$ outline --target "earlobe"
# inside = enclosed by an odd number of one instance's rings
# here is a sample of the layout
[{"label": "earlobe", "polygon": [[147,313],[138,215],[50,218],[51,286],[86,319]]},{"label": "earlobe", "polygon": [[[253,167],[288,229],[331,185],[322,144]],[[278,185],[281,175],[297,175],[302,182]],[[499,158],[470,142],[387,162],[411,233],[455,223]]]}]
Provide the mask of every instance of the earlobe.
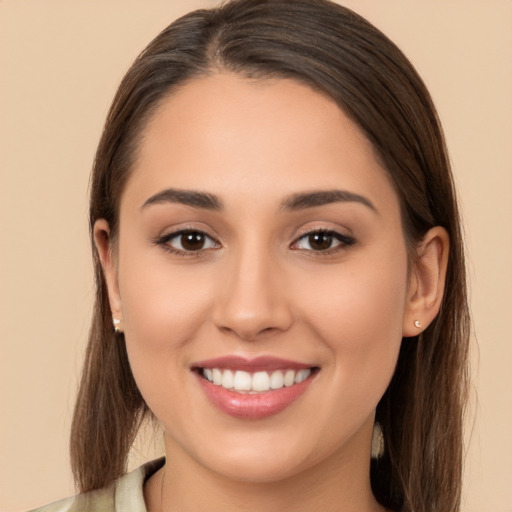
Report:
[{"label": "earlobe", "polygon": [[117,273],[117,267],[113,252],[110,230],[108,223],[105,219],[99,219],[95,222],[93,230],[95,246],[98,253],[103,272],[107,286],[110,306],[113,318],[122,321],[121,303],[119,289]]},{"label": "earlobe", "polygon": [[449,236],[444,228],[437,226],[428,231],[417,247],[415,259],[410,272],[409,285],[403,323],[403,337],[409,337],[418,335],[431,323],[439,311],[441,305],[444,292],[449,251]]}]

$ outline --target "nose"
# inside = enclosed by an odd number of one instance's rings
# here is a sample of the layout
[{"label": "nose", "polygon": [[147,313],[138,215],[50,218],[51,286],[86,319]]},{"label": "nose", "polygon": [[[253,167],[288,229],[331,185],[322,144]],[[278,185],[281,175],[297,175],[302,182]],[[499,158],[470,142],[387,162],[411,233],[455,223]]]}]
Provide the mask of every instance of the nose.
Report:
[{"label": "nose", "polygon": [[287,289],[283,275],[274,259],[268,254],[258,253],[247,251],[245,255],[232,259],[220,277],[221,289],[215,304],[213,314],[213,323],[222,331],[235,334],[240,338],[247,341],[253,341],[271,333],[284,332],[291,326],[293,319],[289,301],[287,297]]}]

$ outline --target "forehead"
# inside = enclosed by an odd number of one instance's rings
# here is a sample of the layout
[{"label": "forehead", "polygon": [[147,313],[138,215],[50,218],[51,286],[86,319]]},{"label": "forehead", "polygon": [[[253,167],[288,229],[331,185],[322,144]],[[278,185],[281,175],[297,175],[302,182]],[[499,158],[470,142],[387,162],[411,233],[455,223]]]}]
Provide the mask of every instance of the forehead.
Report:
[{"label": "forehead", "polygon": [[353,192],[382,196],[383,200],[397,201],[387,173],[379,164],[372,146],[361,131],[331,99],[298,82],[287,79],[252,80],[232,74],[218,74],[194,80],[181,87],[165,98],[147,124],[127,188],[136,192],[140,202],[164,187],[201,189],[220,195],[250,192],[255,196],[275,195],[276,201],[281,196],[309,189],[346,188]]}]

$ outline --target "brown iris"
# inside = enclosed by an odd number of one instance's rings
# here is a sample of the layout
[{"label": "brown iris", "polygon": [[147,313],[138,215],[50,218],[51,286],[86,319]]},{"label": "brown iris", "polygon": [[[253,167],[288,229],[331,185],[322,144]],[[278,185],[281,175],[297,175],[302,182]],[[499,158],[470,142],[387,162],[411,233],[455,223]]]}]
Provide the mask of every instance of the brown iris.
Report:
[{"label": "brown iris", "polygon": [[308,241],[310,245],[311,249],[318,251],[323,251],[328,249],[332,247],[333,236],[328,233],[316,233],[308,235]]},{"label": "brown iris", "polygon": [[181,234],[181,244],[183,248],[188,251],[196,251],[200,250],[204,247],[205,243],[205,234],[198,232],[189,232]]}]

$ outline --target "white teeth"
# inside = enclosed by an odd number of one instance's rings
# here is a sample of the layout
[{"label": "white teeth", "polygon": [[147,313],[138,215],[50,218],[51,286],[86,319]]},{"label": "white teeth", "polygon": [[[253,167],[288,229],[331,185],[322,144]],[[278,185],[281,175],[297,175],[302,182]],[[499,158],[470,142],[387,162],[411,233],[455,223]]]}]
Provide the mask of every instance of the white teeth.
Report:
[{"label": "white teeth", "polygon": [[302,382],[308,378],[311,374],[311,369],[301,369],[296,371],[292,369],[284,370],[276,370],[270,373],[266,371],[260,371],[253,374],[248,372],[239,370],[235,371],[216,368],[203,368],[202,373],[205,378],[216,385],[239,392],[264,392],[266,391],[280,389],[284,386],[288,387]]},{"label": "white teeth", "polygon": [[268,391],[270,388],[270,379],[269,374],[265,371],[260,371],[262,372],[257,372],[253,374],[252,379],[252,391]]},{"label": "white teeth", "polygon": [[270,385],[271,389],[279,389],[283,387],[284,385],[284,377],[282,372],[280,371],[274,371],[271,376],[270,379]]},{"label": "white teeth", "polygon": [[311,372],[311,370],[309,369],[300,369],[296,374],[295,379],[295,383],[297,384],[305,380],[310,376]]},{"label": "white teeth", "polygon": [[222,380],[221,384],[223,388],[229,389],[233,388],[234,379],[233,372],[229,370],[224,370],[222,374]]},{"label": "white teeth", "polygon": [[212,370],[213,379],[213,383],[217,385],[221,385],[222,381],[222,372],[218,369],[216,368]]},{"label": "white teeth", "polygon": [[252,380],[251,376],[248,372],[242,371],[236,371],[234,377],[233,386],[235,390],[240,391],[247,391],[251,390]]},{"label": "white teeth", "polygon": [[284,385],[287,387],[291,386],[294,384],[295,380],[295,371],[293,370],[287,370],[284,376]]}]

